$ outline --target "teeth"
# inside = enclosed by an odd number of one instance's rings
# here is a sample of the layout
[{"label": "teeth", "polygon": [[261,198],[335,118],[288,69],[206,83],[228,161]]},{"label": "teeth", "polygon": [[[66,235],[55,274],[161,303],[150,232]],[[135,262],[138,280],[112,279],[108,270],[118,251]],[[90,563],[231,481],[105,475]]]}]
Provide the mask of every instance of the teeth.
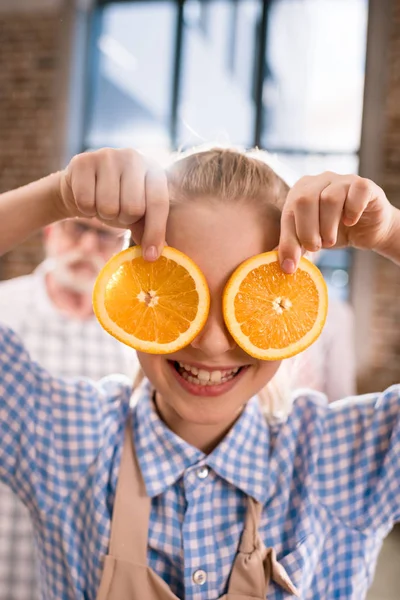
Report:
[{"label": "teeth", "polygon": [[197,385],[218,385],[232,379],[240,369],[239,367],[233,369],[222,371],[218,370],[210,371],[203,369],[198,369],[197,367],[189,365],[185,363],[177,362],[182,370],[181,374],[184,378],[186,380]]},{"label": "teeth", "polygon": [[[184,363],[178,361],[179,366],[189,372],[191,372],[195,375],[198,375],[199,371],[197,367]],[[223,377],[224,376],[225,376],[232,373],[236,373],[238,372],[240,367],[238,367],[228,370],[220,371]],[[204,369],[200,369],[200,371],[208,373],[217,372],[219,371],[208,371]]]},{"label": "teeth", "polygon": [[209,381],[211,377],[211,373],[208,371],[201,369],[200,369],[197,375],[198,379],[205,382]]},{"label": "teeth", "polygon": [[222,377],[222,375],[221,371],[212,371],[210,377],[210,381],[215,382],[220,382]]},{"label": "teeth", "polygon": [[187,371],[183,370],[180,374],[184,379],[193,384],[201,386],[206,386],[219,385],[228,381],[234,378],[235,374],[232,373],[223,377],[217,381],[209,380],[208,381],[202,380],[188,373]]}]

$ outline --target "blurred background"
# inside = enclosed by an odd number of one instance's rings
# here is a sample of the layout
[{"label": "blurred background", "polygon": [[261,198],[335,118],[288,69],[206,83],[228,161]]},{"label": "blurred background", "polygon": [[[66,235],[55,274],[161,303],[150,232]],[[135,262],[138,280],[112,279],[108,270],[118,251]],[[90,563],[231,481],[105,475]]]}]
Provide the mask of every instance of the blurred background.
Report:
[{"label": "blurred background", "polygon": [[[288,180],[326,170],[357,173],[375,180],[384,188],[392,203],[400,207],[400,0],[125,0],[0,0],[0,192],[19,186],[66,165],[73,153],[105,146],[132,146],[162,156],[171,150],[211,141],[264,148],[281,161]],[[358,392],[378,391],[400,380],[400,270],[379,256],[355,251],[332,251],[319,256],[319,264],[327,280],[332,298],[350,303],[354,317]],[[398,597],[395,566],[400,561],[400,535],[395,532],[384,547],[371,600],[393,600]],[[0,260],[0,280],[30,273],[43,258],[40,233]]]}]

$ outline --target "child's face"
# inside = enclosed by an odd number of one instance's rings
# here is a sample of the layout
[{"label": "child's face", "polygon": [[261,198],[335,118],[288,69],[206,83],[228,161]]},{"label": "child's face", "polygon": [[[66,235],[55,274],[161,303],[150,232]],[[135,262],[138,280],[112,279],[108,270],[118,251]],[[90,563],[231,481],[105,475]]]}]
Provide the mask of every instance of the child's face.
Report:
[{"label": "child's face", "polygon": [[[216,201],[200,199],[192,202],[183,203],[172,208],[168,221],[167,243],[188,255],[199,266],[207,280],[211,297],[210,313],[205,327],[190,345],[171,355],[154,355],[138,353],[141,364],[146,375],[160,395],[160,400],[166,410],[184,421],[201,424],[212,424],[227,423],[235,419],[242,406],[272,378],[279,366],[279,362],[261,361],[251,357],[238,347],[224,324],[222,309],[222,295],[224,287],[233,271],[248,258],[276,247],[279,239],[279,216],[267,212],[263,214],[251,204],[237,203],[231,205]],[[209,378],[216,381],[216,385],[201,385],[196,381]],[[193,369],[189,376],[195,376],[195,382],[187,382],[187,366]],[[239,368],[235,375],[228,372]]]}]

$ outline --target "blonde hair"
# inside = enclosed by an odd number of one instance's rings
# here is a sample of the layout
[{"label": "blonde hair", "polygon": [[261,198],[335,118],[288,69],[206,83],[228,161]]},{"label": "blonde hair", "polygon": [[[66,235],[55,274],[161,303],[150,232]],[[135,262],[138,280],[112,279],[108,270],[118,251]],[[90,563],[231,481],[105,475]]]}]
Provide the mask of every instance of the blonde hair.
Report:
[{"label": "blonde hair", "polygon": [[[252,201],[262,207],[271,207],[280,214],[290,188],[285,179],[276,173],[284,167],[266,152],[256,149],[249,151],[237,148],[200,146],[183,153],[175,154],[166,169],[171,205],[196,198],[212,198],[224,202]],[[260,402],[268,419],[276,414],[287,414],[290,410],[290,401],[291,391],[288,387],[288,373],[282,368],[282,376],[278,373],[259,393]],[[140,367],[134,382],[134,390],[141,384],[145,376]]]},{"label": "blonde hair", "polygon": [[197,197],[212,197],[224,202],[245,201],[254,201],[275,207],[281,211],[289,189],[287,184],[270,165],[269,155],[265,152],[254,150],[250,152],[234,148],[215,147],[211,148],[200,147],[192,149],[188,152],[175,155],[172,164],[166,169],[169,186],[171,203],[179,202]]}]

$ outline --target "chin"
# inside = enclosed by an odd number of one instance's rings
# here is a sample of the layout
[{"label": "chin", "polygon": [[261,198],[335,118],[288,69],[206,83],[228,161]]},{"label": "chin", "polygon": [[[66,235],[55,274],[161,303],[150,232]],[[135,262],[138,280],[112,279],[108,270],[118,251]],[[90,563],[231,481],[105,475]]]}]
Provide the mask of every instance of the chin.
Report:
[{"label": "chin", "polygon": [[228,397],[224,403],[222,399],[217,403],[211,405],[207,402],[198,400],[190,406],[184,402],[174,402],[172,407],[181,420],[188,424],[213,427],[214,426],[230,426],[238,417],[242,411],[247,401],[240,397]]}]

